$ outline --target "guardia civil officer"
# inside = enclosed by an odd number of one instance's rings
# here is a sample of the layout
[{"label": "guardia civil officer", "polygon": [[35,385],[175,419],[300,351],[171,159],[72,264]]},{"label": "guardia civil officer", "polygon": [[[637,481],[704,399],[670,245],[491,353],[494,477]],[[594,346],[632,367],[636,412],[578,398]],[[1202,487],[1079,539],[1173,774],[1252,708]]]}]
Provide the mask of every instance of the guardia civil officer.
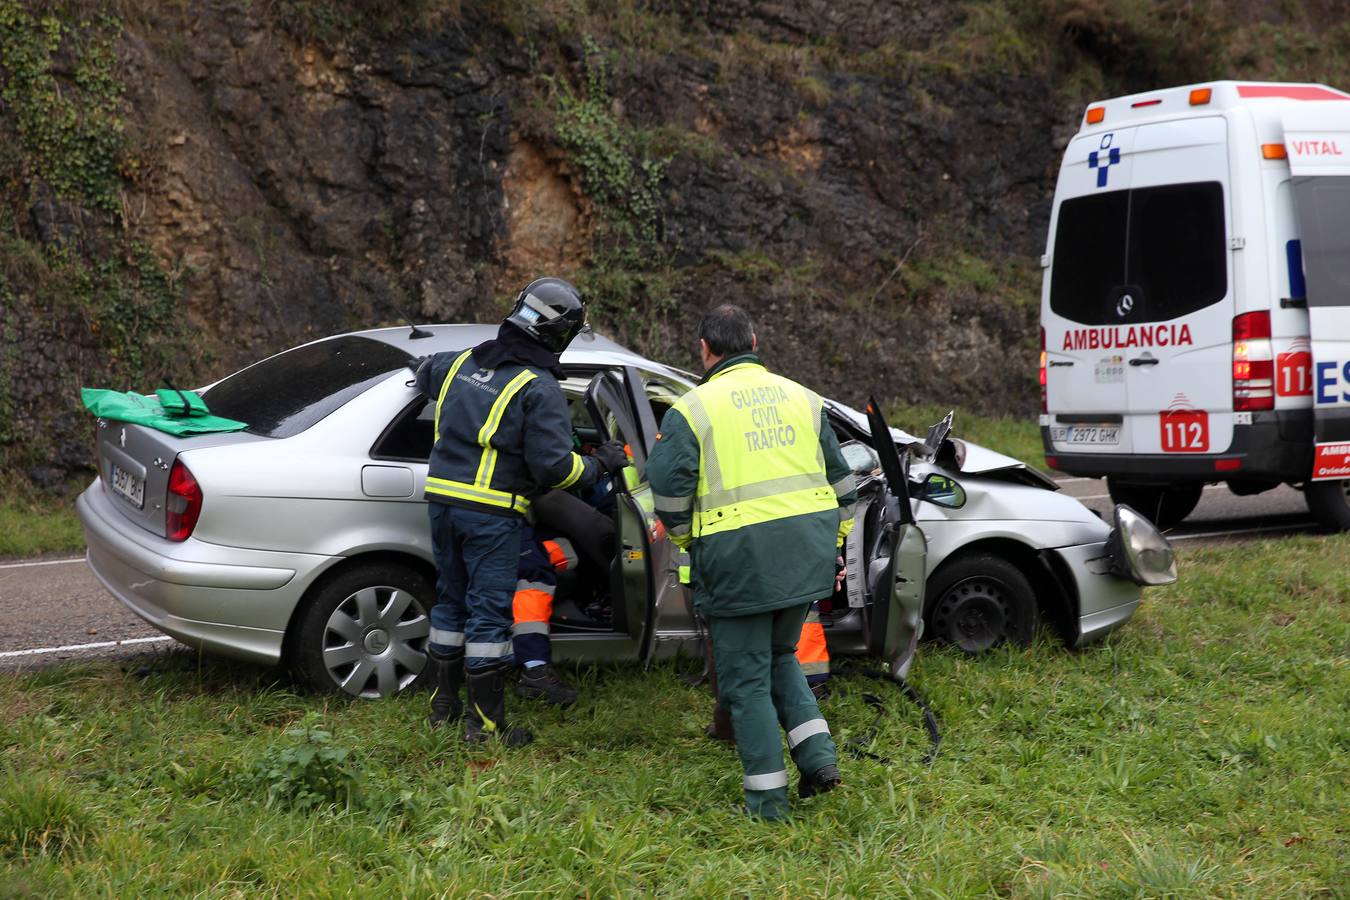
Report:
[{"label": "guardia civil officer", "polygon": [[707,375],[665,414],[647,469],[658,515],[676,544],[689,551],[696,608],[711,624],[715,669],[722,701],[730,710],[743,769],[748,812],[772,820],[788,814],[787,778],[778,726],[782,725],[799,775],[799,794],[805,798],[840,784],[833,740],[793,652],[811,603],[834,593],[837,549],[852,526],[857,489],[818,395],[786,378],[769,373],[754,352],[757,343],[749,316],[737,306],[724,305],[707,312],[700,325],[700,351]]},{"label": "guardia civil officer", "polygon": [[[425,489],[437,570],[437,604],[432,608],[429,654],[438,674],[430,719],[433,726],[464,715],[464,740],[477,744],[494,735],[515,747],[533,739],[528,730],[508,728],[505,713],[505,672],[511,662],[512,602],[516,587],[521,525],[533,493],[593,482],[602,467],[617,469],[628,462],[620,444],[603,445],[589,458],[573,452],[568,405],[557,380],[562,375],[558,355],[586,325],[584,302],[575,287],[559,278],[540,278],[522,289],[496,338],[464,352],[432,354],[417,370],[416,385],[428,396],[436,397],[433,446]],[[467,712],[460,703],[459,688],[467,680]]]}]

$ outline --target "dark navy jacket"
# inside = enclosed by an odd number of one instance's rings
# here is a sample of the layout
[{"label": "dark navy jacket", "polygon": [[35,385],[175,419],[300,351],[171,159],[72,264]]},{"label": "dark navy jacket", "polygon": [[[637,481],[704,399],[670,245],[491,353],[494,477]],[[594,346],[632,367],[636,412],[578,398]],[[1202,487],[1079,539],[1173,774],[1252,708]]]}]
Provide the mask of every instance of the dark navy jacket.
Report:
[{"label": "dark navy jacket", "polygon": [[602,468],[597,460],[572,452],[572,430],[565,397],[555,377],[543,368],[507,362],[495,369],[479,369],[470,351],[432,354],[418,369],[415,384],[424,394],[437,399],[436,438],[430,458],[425,495],[428,500],[503,515],[525,515],[530,496],[547,489],[592,484]]}]

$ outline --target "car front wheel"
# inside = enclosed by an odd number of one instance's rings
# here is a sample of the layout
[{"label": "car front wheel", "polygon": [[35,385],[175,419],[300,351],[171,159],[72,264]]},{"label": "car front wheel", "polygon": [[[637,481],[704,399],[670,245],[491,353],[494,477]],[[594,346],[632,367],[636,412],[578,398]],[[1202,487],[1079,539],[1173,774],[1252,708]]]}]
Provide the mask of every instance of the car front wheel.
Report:
[{"label": "car front wheel", "polygon": [[293,641],[292,661],[300,677],[316,690],[370,699],[388,697],[413,685],[426,667],[425,649],[430,630],[429,612],[435,592],[426,579],[414,570],[392,563],[370,563],[351,568],[326,581],[314,592],[297,623]]},{"label": "car front wheel", "polygon": [[929,635],[958,647],[968,653],[979,653],[1007,641],[1024,646],[1032,641],[1039,618],[1039,611],[1030,583],[1014,565],[1001,557],[978,553],[945,564],[930,583],[928,594]]},{"label": "car front wheel", "polygon": [[1325,527],[1336,530],[1350,530],[1350,479],[1335,481],[1324,481],[1308,482],[1304,487],[1305,500],[1311,513]]}]

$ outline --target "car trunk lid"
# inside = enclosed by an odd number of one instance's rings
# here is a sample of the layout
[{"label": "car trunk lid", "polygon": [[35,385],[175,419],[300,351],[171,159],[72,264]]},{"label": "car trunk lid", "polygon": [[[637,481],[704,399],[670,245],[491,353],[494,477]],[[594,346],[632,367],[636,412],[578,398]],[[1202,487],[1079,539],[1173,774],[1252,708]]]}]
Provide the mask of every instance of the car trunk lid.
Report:
[{"label": "car trunk lid", "polygon": [[97,450],[99,471],[104,491],[121,514],[129,521],[151,533],[164,537],[167,533],[167,500],[169,477],[174,461],[185,451],[266,439],[242,432],[209,434],[186,437],[178,437],[143,426],[99,417],[97,421]]}]

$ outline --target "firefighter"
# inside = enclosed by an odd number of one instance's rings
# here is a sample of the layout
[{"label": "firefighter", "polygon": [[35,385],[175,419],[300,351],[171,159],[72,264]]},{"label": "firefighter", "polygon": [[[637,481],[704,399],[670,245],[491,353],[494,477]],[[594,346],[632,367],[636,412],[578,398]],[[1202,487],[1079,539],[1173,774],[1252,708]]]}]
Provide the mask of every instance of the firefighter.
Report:
[{"label": "firefighter", "polygon": [[[551,490],[533,500],[534,525],[523,529],[515,596],[513,602],[514,624],[512,629],[513,655],[522,672],[515,694],[522,697],[538,699],[561,706],[570,706],[577,700],[577,691],[560,676],[551,661],[550,621],[560,576],[576,575],[583,558],[591,575],[607,576],[615,551],[613,518],[568,491]],[[598,502],[610,505],[610,474],[602,473],[590,494],[599,495]]]},{"label": "firefighter", "polygon": [[[583,299],[571,283],[555,278],[540,278],[522,289],[496,338],[460,353],[438,353],[427,358],[417,369],[416,385],[425,395],[436,397],[433,446],[425,489],[438,577],[428,648],[438,681],[429,722],[435,726],[463,715],[465,741],[479,744],[494,735],[513,747],[532,740],[529,731],[508,727],[505,714],[505,672],[511,661],[512,610],[522,521],[529,507],[528,497],[544,488],[591,484],[602,469],[626,464],[621,445],[602,445],[591,458],[573,452],[567,402],[559,385],[561,352],[586,325]],[[459,700],[460,684],[467,686],[467,711]]]},{"label": "firefighter", "polygon": [[700,325],[700,352],[707,375],[666,413],[647,467],[656,510],[676,545],[688,550],[696,608],[710,622],[715,668],[721,698],[730,710],[743,769],[746,806],[750,814],[773,820],[788,815],[787,774],[778,727],[783,726],[800,779],[797,787],[802,798],[832,789],[840,783],[834,743],[794,653],[810,604],[834,593],[837,551],[852,526],[857,489],[818,395],[783,377],[769,373],[754,352],[757,344],[749,316],[736,306],[724,305],[707,312]]}]

